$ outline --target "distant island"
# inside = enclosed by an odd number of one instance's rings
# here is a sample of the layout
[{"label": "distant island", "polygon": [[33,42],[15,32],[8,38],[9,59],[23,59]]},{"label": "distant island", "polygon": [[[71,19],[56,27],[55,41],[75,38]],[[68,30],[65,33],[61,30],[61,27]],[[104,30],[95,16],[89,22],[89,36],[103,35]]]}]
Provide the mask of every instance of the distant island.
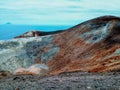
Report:
[{"label": "distant island", "polygon": [[8,25],[11,25],[13,23],[10,22],[8,22],[4,24]]},{"label": "distant island", "polygon": [[120,90],[120,34],[120,17],[112,16],[101,16],[84,22],[74,26],[66,30],[62,31],[49,32],[31,31],[22,34],[16,37],[16,39],[4,40],[0,41],[0,90]]}]

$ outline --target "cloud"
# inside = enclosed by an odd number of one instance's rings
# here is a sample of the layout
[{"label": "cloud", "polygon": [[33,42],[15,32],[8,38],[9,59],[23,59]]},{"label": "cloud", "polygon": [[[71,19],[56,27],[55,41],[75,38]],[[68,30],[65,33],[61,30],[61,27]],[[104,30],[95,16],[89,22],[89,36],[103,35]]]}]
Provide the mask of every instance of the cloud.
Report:
[{"label": "cloud", "polygon": [[93,18],[98,16],[105,15],[113,15],[120,16],[119,9],[120,11],[120,4],[119,0],[110,1],[110,0],[73,0],[52,0],[52,3],[51,0],[14,0],[1,0],[0,3],[0,13],[1,11],[0,18],[0,24],[4,23],[8,21],[10,21],[16,24],[53,24],[73,24]]}]

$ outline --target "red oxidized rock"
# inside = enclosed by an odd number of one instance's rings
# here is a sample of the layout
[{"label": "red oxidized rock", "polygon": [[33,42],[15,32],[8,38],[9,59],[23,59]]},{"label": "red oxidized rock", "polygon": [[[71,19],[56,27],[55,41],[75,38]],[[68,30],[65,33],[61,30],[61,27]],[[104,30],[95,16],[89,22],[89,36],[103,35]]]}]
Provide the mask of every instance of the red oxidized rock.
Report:
[{"label": "red oxidized rock", "polygon": [[109,16],[103,16],[105,17],[101,17],[93,19],[83,23],[71,28],[67,31],[65,31],[59,34],[55,35],[55,37],[53,43],[55,43],[59,44],[60,48],[59,54],[58,52],[56,56],[57,57],[52,58],[52,60],[48,60],[50,61],[47,63],[50,68],[51,71],[48,73],[53,74],[58,74],[63,72],[82,71],[99,72],[110,71],[119,70],[120,68],[120,19],[119,17]]},{"label": "red oxidized rock", "polygon": [[[20,45],[24,43],[22,48],[15,48],[16,51],[22,49],[21,51],[25,51],[23,55],[22,53],[20,55],[17,51],[18,54],[14,54],[18,56],[14,58],[24,58],[20,61],[22,62],[22,60],[27,62],[31,60],[30,66],[33,62],[38,63],[40,64],[45,63],[49,68],[48,74],[52,74],[53,75],[58,74],[63,72],[82,71],[96,72],[113,71],[120,70],[120,19],[119,17],[109,16],[104,16],[102,17],[96,18],[82,23],[67,30],[62,32],[60,31],[52,32],[44,32],[34,31],[28,32],[18,37],[30,37],[39,36],[50,35],[48,36],[37,38],[35,38],[29,41],[26,41],[26,43],[23,42],[19,45],[19,42],[17,45],[21,46]],[[41,68],[36,67],[32,67],[32,68],[29,69],[27,73],[31,73],[36,74],[37,70],[41,73]],[[8,50],[10,49],[12,50],[14,49],[9,47],[5,46],[5,45],[9,45],[3,43],[1,47],[3,47]],[[17,73],[25,72],[26,74],[26,69],[21,68],[23,69],[18,70]],[[6,58],[4,54],[0,57],[4,57],[4,59]],[[9,56],[7,61],[11,61],[13,60],[9,60]],[[23,57],[28,57],[27,59],[23,60],[25,58]],[[16,45],[17,44],[13,43],[14,44],[10,46]],[[16,42],[20,41],[18,39]],[[7,56],[11,55],[11,53],[8,55]],[[57,32],[61,32],[62,33],[59,33]],[[12,56],[14,56],[13,53]],[[55,34],[53,35],[50,34]],[[34,69],[34,68],[35,68],[35,72]]]}]

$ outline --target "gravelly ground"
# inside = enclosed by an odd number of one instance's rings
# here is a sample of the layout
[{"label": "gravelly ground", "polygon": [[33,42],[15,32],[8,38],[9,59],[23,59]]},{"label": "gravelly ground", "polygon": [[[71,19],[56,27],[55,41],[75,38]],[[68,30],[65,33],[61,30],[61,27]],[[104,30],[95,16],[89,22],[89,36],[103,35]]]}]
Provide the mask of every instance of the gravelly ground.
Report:
[{"label": "gravelly ground", "polygon": [[118,72],[102,73],[95,73],[79,72],[75,72],[73,73],[67,73],[61,74],[57,76],[43,77],[29,75],[13,76],[0,79],[0,90],[120,90],[120,73]]}]

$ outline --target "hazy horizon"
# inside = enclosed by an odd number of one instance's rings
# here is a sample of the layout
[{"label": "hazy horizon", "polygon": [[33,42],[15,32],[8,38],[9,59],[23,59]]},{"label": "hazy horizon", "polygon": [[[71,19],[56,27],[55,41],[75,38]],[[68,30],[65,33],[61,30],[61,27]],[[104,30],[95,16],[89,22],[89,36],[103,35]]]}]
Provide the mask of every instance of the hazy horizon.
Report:
[{"label": "hazy horizon", "polygon": [[120,1],[118,0],[111,1],[109,0],[58,0],[41,0],[19,0],[21,1],[13,0],[1,0],[0,3],[0,13],[1,11],[0,18],[0,25],[3,24],[9,23],[21,25],[75,25],[87,20],[97,17],[105,15],[109,15],[120,16],[120,11],[119,13],[120,7]]}]

